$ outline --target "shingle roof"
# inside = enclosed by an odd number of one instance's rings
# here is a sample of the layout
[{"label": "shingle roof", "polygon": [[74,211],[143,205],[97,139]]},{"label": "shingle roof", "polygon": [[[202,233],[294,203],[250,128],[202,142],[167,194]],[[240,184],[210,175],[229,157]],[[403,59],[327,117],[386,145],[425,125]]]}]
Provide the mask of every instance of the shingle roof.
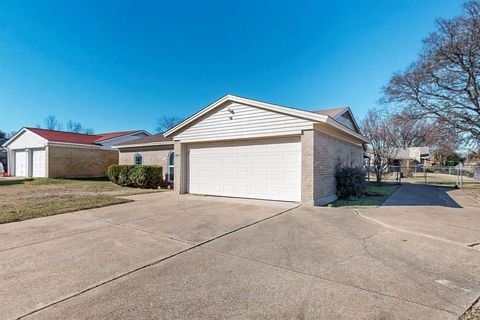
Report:
[{"label": "shingle roof", "polygon": [[127,142],[121,144],[121,146],[125,146],[141,144],[147,144],[159,142],[165,142],[172,141],[172,137],[166,138],[164,137],[162,133],[161,133],[153,135],[144,137],[135,140],[131,140]]},{"label": "shingle roof", "polygon": [[50,130],[37,128],[25,128],[31,131],[50,141],[70,143],[87,144],[96,144],[102,141],[123,136],[131,134],[142,131],[143,130],[117,132],[97,134],[93,135],[89,134],[84,134],[76,133],[61,131]]},{"label": "shingle roof", "polygon": [[311,112],[328,116],[333,118],[341,114],[347,110],[349,108],[345,107],[339,107],[341,108],[324,109],[320,110],[310,111]]},{"label": "shingle roof", "polygon": [[97,142],[115,138],[143,131],[144,130],[134,130],[132,131],[123,131],[119,132],[105,133],[98,134],[96,135],[101,137],[101,138],[97,140]]}]

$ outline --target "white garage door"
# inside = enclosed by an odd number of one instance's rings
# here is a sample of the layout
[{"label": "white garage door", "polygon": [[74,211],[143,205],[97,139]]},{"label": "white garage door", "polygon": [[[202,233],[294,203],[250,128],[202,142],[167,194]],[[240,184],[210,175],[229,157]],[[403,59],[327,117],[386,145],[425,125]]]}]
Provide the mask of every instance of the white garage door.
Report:
[{"label": "white garage door", "polygon": [[39,149],[37,150],[33,150],[32,155],[32,176],[35,177],[45,177],[45,165],[46,167],[45,158],[45,150],[43,149]]},{"label": "white garage door", "polygon": [[216,144],[206,146],[198,145],[189,147],[188,166],[188,184],[190,193],[211,195],[291,201],[301,201],[301,145],[299,139],[270,141]]},{"label": "white garage door", "polygon": [[14,151],[15,167],[15,176],[20,176],[22,177],[27,176],[26,167],[26,162],[27,160],[26,153],[23,149],[22,151]]}]

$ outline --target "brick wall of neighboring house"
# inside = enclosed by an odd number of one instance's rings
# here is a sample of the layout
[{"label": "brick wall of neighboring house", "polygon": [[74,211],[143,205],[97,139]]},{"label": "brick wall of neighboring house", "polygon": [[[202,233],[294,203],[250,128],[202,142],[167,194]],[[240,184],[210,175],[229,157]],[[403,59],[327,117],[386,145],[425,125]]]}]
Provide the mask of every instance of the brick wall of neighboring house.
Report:
[{"label": "brick wall of neighboring house", "polygon": [[53,178],[65,177],[69,178],[78,177],[99,177],[106,176],[106,172],[109,165],[118,163],[118,151],[92,148],[48,145],[47,148],[47,157],[48,177]]},{"label": "brick wall of neighboring house", "polygon": [[164,178],[167,182],[168,166],[168,155],[173,149],[173,145],[169,146],[165,146],[129,148],[122,148],[119,152],[119,164],[125,164],[127,165],[134,164],[134,157],[137,152],[141,153],[144,165],[158,165],[162,166],[163,170]]},{"label": "brick wall of neighboring house", "polygon": [[335,176],[336,165],[354,167],[361,167],[363,164],[363,147],[324,133],[314,129],[313,134],[314,157],[313,162],[313,177],[314,181],[313,190],[313,196],[315,204],[322,205],[330,202],[336,199]]}]

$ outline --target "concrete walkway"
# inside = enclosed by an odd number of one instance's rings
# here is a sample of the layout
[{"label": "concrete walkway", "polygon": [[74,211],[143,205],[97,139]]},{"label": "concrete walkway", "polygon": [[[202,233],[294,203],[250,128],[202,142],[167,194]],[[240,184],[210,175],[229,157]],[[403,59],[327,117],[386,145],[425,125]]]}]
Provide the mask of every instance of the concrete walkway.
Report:
[{"label": "concrete walkway", "polygon": [[[444,241],[445,237],[432,238],[424,234],[400,230],[379,221],[368,212],[357,214],[352,210],[307,207],[286,203],[186,196],[162,193],[136,196],[137,202],[8,224],[0,226],[0,318],[57,319],[253,319],[338,319],[457,319],[480,295],[480,249],[466,246],[462,241]],[[452,222],[456,225],[455,217],[442,212],[438,219]],[[438,207],[440,211],[456,209],[460,217],[465,209]],[[390,213],[384,208],[378,208],[378,215]],[[423,207],[410,207],[422,211]]]}]

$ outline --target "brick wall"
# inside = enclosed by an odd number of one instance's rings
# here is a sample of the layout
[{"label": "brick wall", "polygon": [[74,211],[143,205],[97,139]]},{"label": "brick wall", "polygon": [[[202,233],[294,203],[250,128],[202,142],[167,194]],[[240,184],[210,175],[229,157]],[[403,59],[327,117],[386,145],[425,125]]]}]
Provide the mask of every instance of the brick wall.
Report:
[{"label": "brick wall", "polygon": [[65,177],[71,178],[76,177],[97,177],[106,176],[106,172],[109,165],[118,163],[118,152],[115,150],[111,150],[88,148],[59,146],[47,145],[48,177],[52,178]]},{"label": "brick wall", "polygon": [[314,129],[313,134],[314,155],[313,174],[314,183],[313,198],[316,204],[321,205],[332,201],[336,198],[335,193],[335,170],[337,165],[343,166],[358,167],[363,165],[363,147],[324,133]]},{"label": "brick wall", "polygon": [[176,141],[174,145],[175,159],[175,165],[174,170],[175,178],[174,189],[178,194],[183,194],[187,192],[187,156],[187,145],[178,141]]},{"label": "brick wall", "polygon": [[314,178],[313,174],[314,156],[314,143],[313,145],[314,137],[313,130],[309,130],[307,131],[303,131],[301,138],[302,150],[301,177],[302,175],[301,190],[301,197],[302,203],[313,205],[314,203]]},{"label": "brick wall", "polygon": [[171,146],[143,147],[131,148],[126,149],[122,148],[119,153],[119,164],[134,164],[134,157],[137,152],[142,153],[143,163],[145,165],[158,165],[162,166],[164,175],[164,179],[167,180],[168,168],[168,155],[173,149],[173,145]]}]

